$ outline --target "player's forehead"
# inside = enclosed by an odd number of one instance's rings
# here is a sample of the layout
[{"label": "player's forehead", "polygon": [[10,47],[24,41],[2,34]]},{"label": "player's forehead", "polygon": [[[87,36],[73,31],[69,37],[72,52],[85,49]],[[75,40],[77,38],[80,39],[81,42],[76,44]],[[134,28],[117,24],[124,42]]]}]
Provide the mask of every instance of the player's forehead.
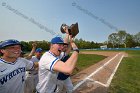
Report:
[{"label": "player's forehead", "polygon": [[57,47],[60,46],[65,46],[62,44],[52,44]]}]

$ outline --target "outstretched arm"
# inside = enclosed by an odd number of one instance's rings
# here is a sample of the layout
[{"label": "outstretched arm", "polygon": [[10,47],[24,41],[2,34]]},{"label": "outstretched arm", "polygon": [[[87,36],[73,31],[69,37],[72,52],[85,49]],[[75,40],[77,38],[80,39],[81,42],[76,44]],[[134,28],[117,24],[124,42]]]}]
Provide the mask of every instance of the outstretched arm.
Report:
[{"label": "outstretched arm", "polygon": [[38,44],[34,43],[32,45],[32,49],[28,56],[25,58],[29,60],[30,59],[31,59],[35,52],[37,45]]}]

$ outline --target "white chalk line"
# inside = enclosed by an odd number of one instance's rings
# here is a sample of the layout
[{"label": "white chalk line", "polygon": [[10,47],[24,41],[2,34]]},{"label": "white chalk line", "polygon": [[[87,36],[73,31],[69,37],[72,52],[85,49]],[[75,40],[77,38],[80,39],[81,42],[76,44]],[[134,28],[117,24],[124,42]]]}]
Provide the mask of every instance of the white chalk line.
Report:
[{"label": "white chalk line", "polygon": [[118,63],[113,72],[108,80],[106,84],[106,87],[109,87],[110,84],[113,78],[113,77],[115,74],[120,64],[120,63],[122,60],[124,56],[125,55],[122,55]]},{"label": "white chalk line", "polygon": [[88,80],[93,81],[91,82],[97,83],[101,85],[106,87],[106,85],[105,84],[95,80],[89,78]]},{"label": "white chalk line", "polygon": [[123,54],[122,56],[114,71],[113,70],[113,75],[112,73],[106,84],[102,83],[98,81],[96,81],[92,79],[89,78],[94,75],[99,71],[105,67],[107,65],[121,53],[119,53],[117,54],[106,63],[102,65],[102,66],[97,69],[92,73],[84,79],[81,81],[76,85],[75,86],[73,90],[75,90],[80,86],[87,80],[89,80],[94,81],[94,82],[106,87],[108,87],[110,85],[111,81],[112,80],[115,73],[121,61],[124,56]]}]

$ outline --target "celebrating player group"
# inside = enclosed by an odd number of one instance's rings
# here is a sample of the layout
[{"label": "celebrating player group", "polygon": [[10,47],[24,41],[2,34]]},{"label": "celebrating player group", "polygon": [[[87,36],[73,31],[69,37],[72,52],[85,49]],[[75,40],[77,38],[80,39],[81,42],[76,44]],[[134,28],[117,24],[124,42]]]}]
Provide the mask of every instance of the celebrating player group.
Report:
[{"label": "celebrating player group", "polygon": [[[0,61],[0,93],[62,93],[64,90],[62,86],[64,86],[67,93],[72,93],[73,91],[73,86],[69,76],[73,71],[76,65],[76,64],[78,57],[79,50],[75,43],[73,38],[76,36],[79,31],[80,30],[73,32],[75,27],[74,28],[75,24],[70,28],[66,25],[60,28],[65,32],[65,36],[64,40],[62,37],[57,36],[52,38],[50,42],[50,47],[49,51],[43,53],[41,48],[39,48],[31,52],[32,54],[30,58],[24,57],[20,55],[24,52],[22,50],[24,46],[17,40],[13,39],[9,39],[4,41],[0,43],[0,52],[1,56]],[[70,57],[69,54],[73,49],[73,51]],[[27,88],[27,85],[31,85],[29,86]],[[34,86],[33,88],[31,87]]]}]

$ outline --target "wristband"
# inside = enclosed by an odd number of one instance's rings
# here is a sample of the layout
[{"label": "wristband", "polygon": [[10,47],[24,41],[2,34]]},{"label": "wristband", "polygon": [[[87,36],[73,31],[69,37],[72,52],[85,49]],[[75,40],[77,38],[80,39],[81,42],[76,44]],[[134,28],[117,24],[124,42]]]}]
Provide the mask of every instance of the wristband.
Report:
[{"label": "wristband", "polygon": [[79,53],[79,49],[78,48],[74,48],[73,51],[75,51]]}]

